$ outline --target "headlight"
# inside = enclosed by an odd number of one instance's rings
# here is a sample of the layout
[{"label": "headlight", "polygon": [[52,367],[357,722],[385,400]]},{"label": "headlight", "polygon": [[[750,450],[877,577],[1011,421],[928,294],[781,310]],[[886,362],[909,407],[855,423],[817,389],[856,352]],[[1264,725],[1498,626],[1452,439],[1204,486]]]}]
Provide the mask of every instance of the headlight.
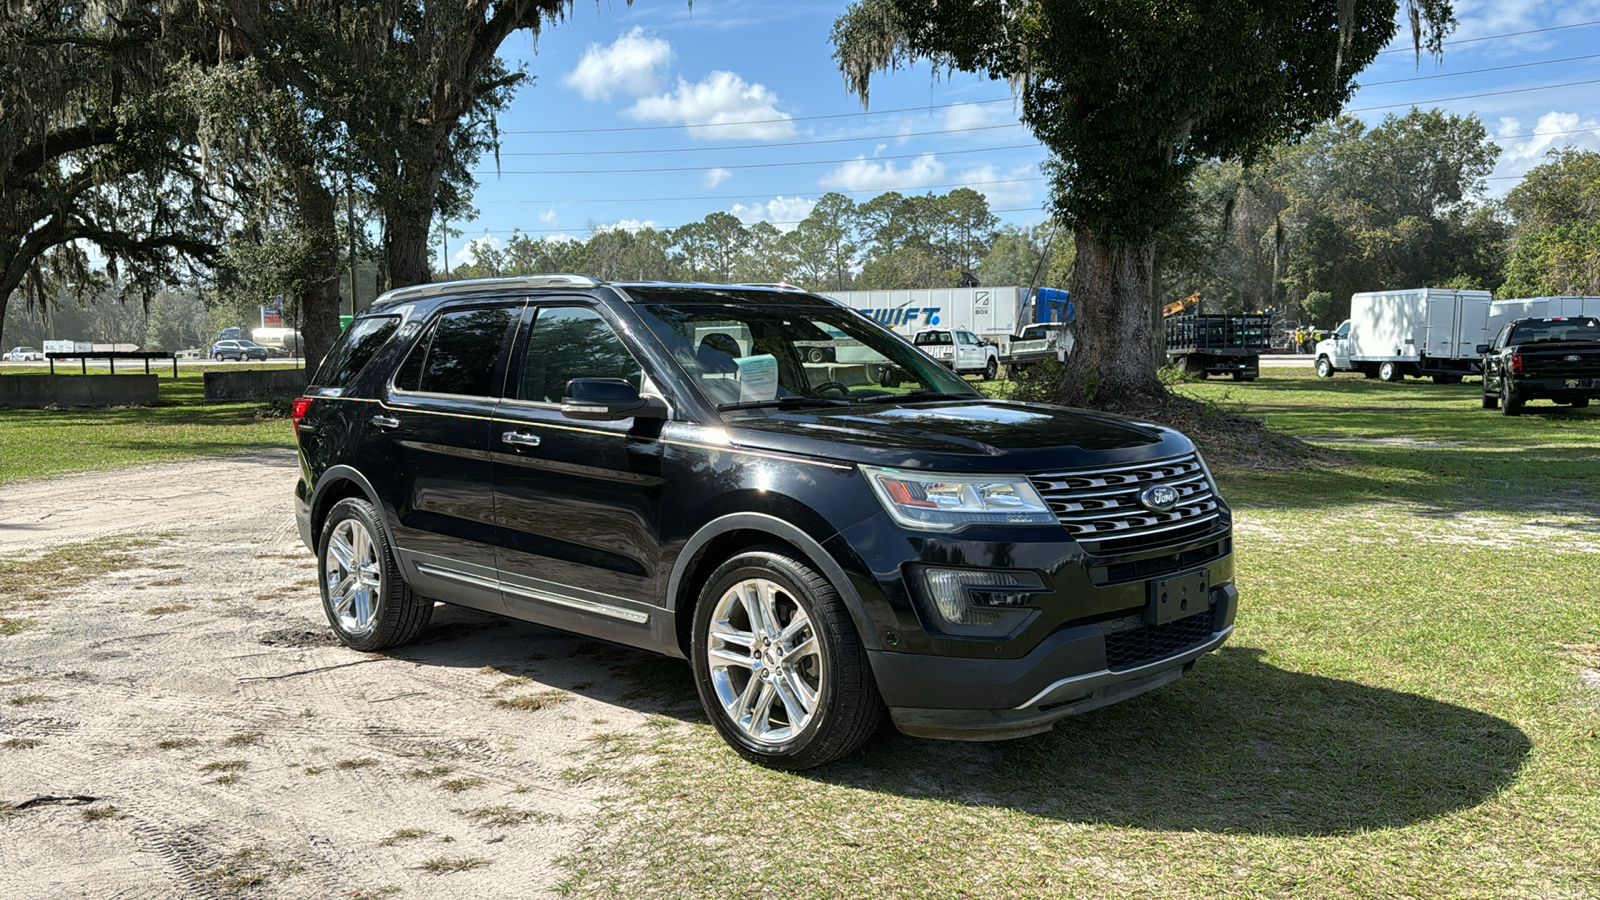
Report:
[{"label": "headlight", "polygon": [[1003,475],[961,475],[917,472],[862,466],[861,470],[893,519],[905,527],[922,530],[949,531],[975,524],[1002,525],[1056,524],[1058,520],[1026,477]]}]

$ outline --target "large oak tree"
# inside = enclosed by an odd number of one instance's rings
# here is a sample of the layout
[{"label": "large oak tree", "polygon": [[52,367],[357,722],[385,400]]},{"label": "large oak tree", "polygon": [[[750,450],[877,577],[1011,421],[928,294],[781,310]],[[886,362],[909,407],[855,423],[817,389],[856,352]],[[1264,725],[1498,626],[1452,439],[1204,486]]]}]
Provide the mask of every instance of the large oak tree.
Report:
[{"label": "large oak tree", "polygon": [[124,287],[150,296],[156,286],[182,275],[188,262],[210,263],[217,251],[218,202],[189,151],[192,123],[182,103],[173,98],[175,64],[215,37],[192,6],[175,1],[71,3],[60,0],[7,0],[0,16],[0,329],[12,299],[45,304],[63,288],[87,290],[95,256]]},{"label": "large oak tree", "polygon": [[[1398,0],[978,0],[857,0],[836,23],[833,38],[845,84],[867,103],[872,76],[919,61],[1011,81],[1020,100],[1022,120],[1050,151],[1051,205],[1056,216],[1074,231],[1077,255],[1072,287],[1079,309],[1078,351],[1070,358],[1061,392],[1063,401],[1113,407],[1159,393],[1152,280],[1157,237],[1166,220],[1182,207],[1195,165],[1206,159],[1251,160],[1273,145],[1296,138],[1337,114],[1350,95],[1354,76],[1372,62],[1397,31]],[[1437,52],[1455,20],[1446,0],[1406,0],[1417,51]]]}]

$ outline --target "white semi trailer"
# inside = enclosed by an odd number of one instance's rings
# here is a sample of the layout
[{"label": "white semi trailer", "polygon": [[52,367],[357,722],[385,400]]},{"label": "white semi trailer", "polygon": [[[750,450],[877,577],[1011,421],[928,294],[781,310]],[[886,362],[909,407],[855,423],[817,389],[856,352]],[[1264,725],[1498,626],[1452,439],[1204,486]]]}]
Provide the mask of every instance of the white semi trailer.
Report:
[{"label": "white semi trailer", "polygon": [[919,332],[930,328],[965,329],[982,338],[1004,347],[1009,337],[1016,333],[1017,321],[1028,289],[1014,286],[880,291],[848,291],[832,292],[828,295],[909,339]]},{"label": "white semi trailer", "polygon": [[1490,293],[1486,291],[1426,288],[1353,294],[1350,317],[1315,347],[1314,364],[1317,375],[1329,378],[1338,371],[1358,371],[1371,378],[1400,382],[1405,376],[1432,377],[1436,383],[1459,383],[1463,376],[1480,372],[1480,359],[1475,347],[1488,341]]}]

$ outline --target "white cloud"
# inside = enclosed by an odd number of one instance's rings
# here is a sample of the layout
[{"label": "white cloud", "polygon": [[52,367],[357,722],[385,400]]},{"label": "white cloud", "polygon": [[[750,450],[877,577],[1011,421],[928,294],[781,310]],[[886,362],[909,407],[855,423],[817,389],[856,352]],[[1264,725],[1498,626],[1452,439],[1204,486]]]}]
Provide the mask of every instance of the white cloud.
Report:
[{"label": "white cloud", "polygon": [[590,44],[574,69],[563,76],[563,83],[576,90],[587,100],[605,100],[620,91],[630,96],[642,96],[659,90],[658,71],[670,62],[672,55],[670,44],[664,39],[645,36],[642,28],[636,27],[631,31],[621,35],[610,45]]},{"label": "white cloud", "polygon": [[1600,129],[1600,120],[1584,119],[1577,114],[1552,111],[1540,116],[1531,131],[1525,130],[1519,119],[1502,116],[1497,131],[1498,135],[1516,135],[1531,134],[1531,137],[1495,141],[1502,147],[1502,163],[1511,164],[1524,160],[1541,160],[1550,149],[1570,144],[1587,145],[1595,142],[1595,129]]},{"label": "white cloud", "polygon": [[546,225],[557,225],[559,220],[556,207],[552,207],[541,211],[538,215],[539,221]]},{"label": "white cloud", "polygon": [[633,118],[644,121],[658,121],[689,126],[690,137],[709,140],[738,138],[772,140],[793,136],[796,130],[790,116],[777,110],[778,96],[763,85],[748,83],[735,73],[714,70],[706,79],[692,84],[680,77],[674,91],[641,98],[626,113]]},{"label": "white cloud", "polygon": [[703,177],[703,182],[706,187],[710,188],[714,188],[731,178],[733,173],[727,169],[718,167],[706,170]]},{"label": "white cloud", "polygon": [[990,107],[967,103],[959,103],[946,108],[942,128],[951,131],[985,127],[1003,123],[990,112]]},{"label": "white cloud", "polygon": [[876,162],[860,157],[842,164],[822,176],[818,182],[819,186],[849,191],[880,192],[889,190],[906,191],[941,182],[945,178],[946,166],[930,153],[917,157],[901,169],[892,161]]},{"label": "white cloud", "polygon": [[785,197],[780,195],[765,203],[758,203],[751,206],[736,204],[730,209],[730,213],[741,220],[747,226],[763,220],[772,223],[781,231],[791,231],[804,219],[808,216],[816,205],[816,200],[797,197]]},{"label": "white cloud", "polygon": [[592,232],[597,233],[607,231],[618,231],[637,232],[646,228],[656,228],[660,226],[653,220],[626,219],[610,223],[591,223],[590,227]]},{"label": "white cloud", "polygon": [[962,171],[952,181],[968,185],[986,197],[991,207],[995,209],[1013,209],[1026,206],[1037,201],[1040,182],[1031,180],[1022,181],[1035,174],[1032,164],[1002,171],[991,165],[985,165]]},{"label": "white cloud", "polygon": [[[1600,150],[1600,121],[1573,113],[1550,111],[1540,116],[1531,129],[1527,128],[1520,119],[1508,116],[1499,118],[1494,141],[1501,149],[1501,156],[1488,184],[1488,195],[1501,196],[1516,186],[1528,171],[1544,163],[1549,151],[1568,146],[1589,150]],[[1528,135],[1527,137],[1505,138],[1506,135]]]},{"label": "white cloud", "polygon": [[505,243],[502,239],[486,233],[484,236],[468,240],[465,244],[450,257],[452,268],[466,264],[471,264],[475,258],[474,252],[477,247],[485,246],[493,250],[499,250],[504,249]]}]

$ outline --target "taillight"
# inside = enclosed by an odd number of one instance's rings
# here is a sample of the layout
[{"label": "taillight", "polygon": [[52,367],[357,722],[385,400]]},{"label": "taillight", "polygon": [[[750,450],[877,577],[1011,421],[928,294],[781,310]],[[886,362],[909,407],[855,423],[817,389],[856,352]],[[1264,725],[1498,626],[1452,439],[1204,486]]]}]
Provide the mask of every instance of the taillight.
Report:
[{"label": "taillight", "polygon": [[296,433],[301,421],[308,411],[313,401],[313,398],[305,397],[301,397],[293,400],[291,404],[291,419]]},{"label": "taillight", "polygon": [[1520,353],[1513,353],[1509,361],[1509,370],[1514,374],[1521,374],[1523,371],[1523,360]]}]

